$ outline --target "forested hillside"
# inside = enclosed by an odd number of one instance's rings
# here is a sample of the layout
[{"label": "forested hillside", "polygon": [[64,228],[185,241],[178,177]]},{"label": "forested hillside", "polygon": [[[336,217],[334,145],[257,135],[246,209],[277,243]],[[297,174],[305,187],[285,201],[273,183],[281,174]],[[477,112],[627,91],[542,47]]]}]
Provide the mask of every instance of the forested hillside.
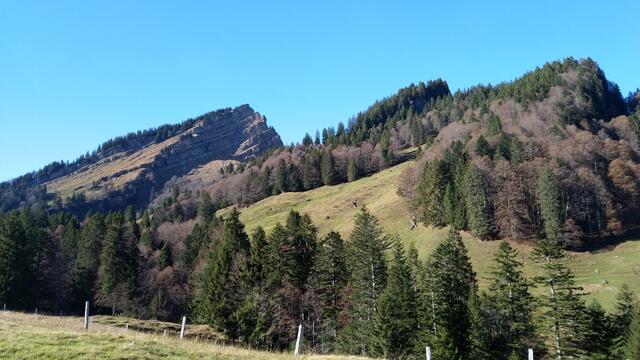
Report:
[{"label": "forested hillside", "polygon": [[[210,325],[230,339],[260,349],[290,349],[300,323],[310,351],[404,358],[423,357],[425,344],[431,345],[438,359],[518,359],[531,347],[540,356],[560,358],[637,358],[639,331],[638,293],[621,284],[606,312],[599,303],[588,303],[566,250],[603,250],[640,224],[640,112],[637,92],[625,98],[593,60],[566,59],[547,64],[509,83],[482,85],[452,93],[442,79],[408,86],[344,123],[305,136],[300,143],[285,146],[263,117],[247,106],[223,110],[176,127],[140,133],[105,146],[75,163],[57,165],[2,185],[0,221],[0,300],[11,308],[76,313],[88,298],[96,303],[96,311],[175,321],[186,313],[192,321]],[[461,233],[497,250],[489,258],[473,259]],[[403,169],[391,185],[365,188],[379,176],[390,183],[390,173]],[[267,229],[259,226],[265,219],[246,219],[251,213],[269,217]],[[408,234],[428,232],[435,238],[405,239]],[[640,264],[630,263],[626,275],[635,279]],[[513,245],[527,246],[526,258]],[[129,193],[137,197],[121,196],[119,184]],[[117,200],[107,206],[95,199]],[[382,227],[393,216],[393,228]],[[242,216],[238,212],[258,202]],[[340,204],[321,203],[340,199]]]},{"label": "forested hillside", "polygon": [[562,62],[551,63],[511,83],[495,86],[482,86],[455,94],[449,101],[427,115],[426,119],[457,116],[458,120],[442,129],[429,149],[424,153],[419,166],[407,173],[402,190],[411,203],[419,219],[426,225],[438,227],[448,225],[458,229],[468,229],[480,238],[508,238],[532,241],[544,237],[553,239],[568,247],[597,246],[609,237],[619,235],[639,224],[638,207],[640,179],[639,126],[638,113],[628,113],[632,106],[631,95],[627,106],[618,89],[591,60],[576,61],[568,59]]}]

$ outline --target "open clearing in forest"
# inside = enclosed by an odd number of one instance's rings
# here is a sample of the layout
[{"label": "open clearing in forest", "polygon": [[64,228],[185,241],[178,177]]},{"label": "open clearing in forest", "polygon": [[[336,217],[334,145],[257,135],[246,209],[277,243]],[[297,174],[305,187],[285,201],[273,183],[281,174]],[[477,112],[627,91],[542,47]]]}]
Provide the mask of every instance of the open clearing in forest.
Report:
[{"label": "open clearing in forest", "polygon": [[[413,165],[414,161],[409,161],[356,181],[333,186],[325,186],[305,192],[286,193],[270,197],[241,210],[241,220],[245,223],[248,233],[261,224],[268,232],[278,222],[284,223],[290,209],[309,214],[322,236],[332,230],[339,231],[346,239],[353,226],[353,219],[358,210],[352,205],[355,200],[358,206],[364,205],[379,218],[382,225],[389,234],[398,235],[405,244],[414,243],[424,259],[447,234],[447,229],[434,229],[419,225],[415,230],[410,230],[411,215],[404,200],[397,192],[400,176],[404,169]],[[608,309],[612,308],[618,290],[623,283],[627,283],[636,294],[640,293],[640,238],[625,238],[618,245],[594,252],[569,253],[569,262],[576,275],[577,283],[590,292],[589,297],[596,299]],[[499,241],[481,241],[467,234],[463,234],[464,239],[481,287],[487,283],[493,254],[499,245]],[[528,275],[536,274],[537,269],[529,257],[531,246],[516,242],[510,243],[519,250]],[[220,214],[228,213],[231,209],[223,209]]]},{"label": "open clearing in forest", "polygon": [[237,359],[282,360],[292,359],[325,360],[358,359],[357,357],[308,355],[296,357],[290,354],[256,351],[230,346],[224,346],[192,339],[179,340],[176,336],[164,337],[161,333],[153,334],[139,332],[109,325],[93,323],[88,331],[83,329],[83,319],[79,317],[59,317],[0,311],[0,359],[87,359],[91,360],[130,359]]}]

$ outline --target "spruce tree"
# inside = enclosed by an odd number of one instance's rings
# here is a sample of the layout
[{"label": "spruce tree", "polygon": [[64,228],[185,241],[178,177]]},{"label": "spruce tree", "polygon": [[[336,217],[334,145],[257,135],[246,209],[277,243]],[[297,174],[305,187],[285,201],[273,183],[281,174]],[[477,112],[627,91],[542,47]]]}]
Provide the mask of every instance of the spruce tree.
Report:
[{"label": "spruce tree", "polygon": [[73,265],[71,277],[72,279],[72,307],[79,308],[85,301],[93,299],[93,290],[96,285],[99,267],[99,258],[95,255],[100,253],[106,230],[103,217],[98,213],[87,218],[82,228],[78,242],[77,256]]},{"label": "spruce tree", "polygon": [[309,134],[307,133],[305,133],[305,136],[303,138],[302,143],[305,147],[309,146],[313,144],[313,140]]},{"label": "spruce tree", "polygon": [[585,325],[585,308],[582,298],[582,288],[576,286],[574,274],[565,264],[565,254],[556,240],[545,239],[538,242],[532,255],[541,268],[541,274],[534,279],[539,286],[547,289],[539,299],[542,307],[541,318],[544,330],[540,333],[548,335],[548,340],[552,345],[553,354],[559,360],[583,355],[581,349],[584,343]]},{"label": "spruce tree", "polygon": [[355,159],[350,158],[348,161],[347,166],[347,179],[349,182],[357,180],[359,177],[359,170],[356,162]]},{"label": "spruce tree", "polygon": [[489,286],[488,301],[492,308],[496,319],[491,327],[493,350],[494,356],[504,358],[513,352],[521,353],[528,348],[536,348],[536,343],[533,318],[535,300],[529,291],[530,284],[522,274],[522,264],[518,259],[518,252],[509,245],[506,241],[502,241],[495,255],[491,272],[491,280]]},{"label": "spruce tree", "polygon": [[322,153],[321,162],[321,174],[322,180],[324,185],[333,185],[335,182],[335,165],[333,156],[330,150],[328,150]]},{"label": "spruce tree", "polygon": [[295,192],[300,191],[302,188],[302,180],[301,180],[298,167],[293,163],[292,162],[289,166],[287,173],[288,175],[287,179],[287,183],[288,191]]},{"label": "spruce tree", "polygon": [[33,304],[32,287],[36,278],[33,269],[33,260],[32,253],[29,247],[29,240],[27,236],[27,232],[24,227],[19,212],[14,211],[3,217],[0,227],[0,301],[14,308],[28,308]]},{"label": "spruce tree", "polygon": [[212,221],[212,220],[215,215],[215,208],[213,204],[210,196],[207,191],[203,191],[198,208],[198,215],[202,220],[206,224]]},{"label": "spruce tree", "polygon": [[128,206],[124,213],[125,258],[124,260],[126,272],[127,287],[131,293],[138,291],[138,283],[140,256],[138,245],[140,237],[140,229],[136,219],[135,213],[132,206]]},{"label": "spruce tree", "polygon": [[599,303],[594,300],[586,307],[584,315],[585,319],[585,324],[582,335],[583,341],[581,348],[588,355],[590,359],[601,360],[611,359],[611,353],[613,341],[613,324],[610,317]]},{"label": "spruce tree", "polygon": [[72,218],[64,225],[64,232],[62,236],[62,252],[65,258],[72,263],[75,259],[77,253],[77,249],[80,232],[76,218]]},{"label": "spruce tree", "polygon": [[315,155],[311,153],[307,153],[304,158],[302,165],[303,169],[302,174],[302,185],[304,190],[308,190],[313,189],[319,186],[320,180],[317,162]]},{"label": "spruce tree", "polygon": [[244,231],[244,226],[239,219],[239,213],[234,210],[224,222],[224,231],[217,252],[212,255],[202,277],[196,307],[197,319],[222,330],[232,339],[236,339],[238,335],[237,311],[242,303],[241,278],[239,273],[246,264],[246,259],[250,249],[250,245],[248,237]]},{"label": "spruce tree", "polygon": [[493,150],[483,135],[480,135],[476,141],[475,150],[476,155],[481,156],[479,157],[486,156],[493,157]]},{"label": "spruce tree", "polygon": [[543,221],[545,237],[548,239],[556,242],[561,240],[561,232],[563,221],[563,215],[562,206],[560,200],[560,185],[556,177],[550,169],[546,167],[541,170],[538,181],[538,192],[540,212]]},{"label": "spruce tree", "polygon": [[125,310],[129,294],[132,289],[128,288],[130,274],[128,260],[128,249],[122,215],[118,213],[108,215],[106,222],[107,227],[103,246],[100,257],[100,266],[98,278],[99,286],[98,303],[102,305],[111,307],[113,315],[117,310]]},{"label": "spruce tree", "polygon": [[617,357],[622,357],[622,353],[629,333],[629,328],[634,316],[634,311],[638,305],[637,297],[625,282],[620,289],[616,297],[617,301],[615,310],[612,321],[613,333],[613,355]]},{"label": "spruce tree", "polygon": [[163,270],[167,267],[172,265],[172,258],[171,249],[169,244],[165,242],[162,247],[158,255],[157,261],[157,265],[158,269],[162,271]]},{"label": "spruce tree", "polygon": [[[460,357],[464,357],[470,354],[469,333],[470,326],[469,311],[469,299],[476,286],[475,274],[462,239],[457,231],[451,230],[446,239],[435,248],[428,262],[428,272],[432,273],[432,278],[427,285],[433,292],[433,302],[436,330],[436,339],[435,348]],[[439,356],[444,356],[441,352]]]},{"label": "spruce tree", "polygon": [[349,277],[348,260],[346,250],[346,245],[338,232],[331,231],[319,245],[318,251],[309,285],[317,295],[320,303],[322,322],[320,328],[315,330],[317,334],[318,341],[321,345],[321,352],[334,352],[338,334],[340,329],[339,318],[339,314],[342,308],[344,293]]},{"label": "spruce tree", "polygon": [[288,191],[288,186],[287,182],[288,180],[286,163],[284,159],[280,159],[275,169],[274,174],[274,183],[273,190],[274,196],[284,192]]},{"label": "spruce tree", "polygon": [[436,227],[440,227],[446,225],[446,216],[444,206],[443,207],[447,182],[446,173],[446,163],[440,160],[434,160],[425,165],[423,176],[419,188],[419,193],[420,205],[422,209],[421,220],[427,225],[431,225]]},{"label": "spruce tree", "polygon": [[474,235],[480,238],[486,238],[491,236],[494,230],[494,221],[491,203],[488,191],[488,185],[481,172],[472,165],[466,172],[465,177],[466,205],[469,228]]},{"label": "spruce tree", "polygon": [[466,227],[466,202],[461,190],[462,190],[464,175],[460,174],[454,178],[457,179],[461,179],[458,181],[451,182],[446,185],[444,197],[444,208],[446,221],[448,225],[457,230],[462,229]]},{"label": "spruce tree", "polygon": [[258,285],[265,279],[265,268],[267,265],[267,247],[268,245],[265,230],[260,226],[253,231],[250,240],[250,244],[249,269],[251,273],[250,278],[254,284]]},{"label": "spruce tree", "polygon": [[413,282],[412,270],[405,255],[405,250],[397,238],[394,245],[393,257],[390,263],[386,288],[380,296],[373,323],[374,331],[374,353],[390,358],[404,358],[412,354],[416,345],[417,335],[417,300]]},{"label": "spruce tree", "polygon": [[490,343],[489,334],[487,330],[488,324],[484,314],[482,300],[475,289],[471,293],[468,305],[468,313],[470,326],[469,331],[469,353],[467,358],[471,360],[483,360],[491,358],[490,349]]},{"label": "spruce tree", "polygon": [[355,224],[350,237],[349,250],[351,269],[351,277],[349,283],[351,291],[347,313],[349,322],[340,335],[339,344],[339,349],[344,352],[359,354],[371,354],[371,347],[375,339],[371,323],[376,315],[378,298],[386,287],[387,273],[387,266],[384,254],[390,245],[390,240],[381,227],[378,219],[363,207],[355,218]]}]

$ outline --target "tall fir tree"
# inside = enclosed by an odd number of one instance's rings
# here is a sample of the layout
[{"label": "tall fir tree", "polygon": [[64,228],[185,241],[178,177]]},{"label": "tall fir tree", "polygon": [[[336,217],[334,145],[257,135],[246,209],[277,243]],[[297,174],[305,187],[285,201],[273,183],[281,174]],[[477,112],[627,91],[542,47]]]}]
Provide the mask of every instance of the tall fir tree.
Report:
[{"label": "tall fir tree", "polygon": [[560,185],[554,173],[547,167],[541,170],[538,180],[538,191],[540,214],[543,221],[545,237],[548,239],[556,242],[561,240],[561,233],[563,221],[563,214],[560,195]]},{"label": "tall fir tree", "polygon": [[631,323],[633,319],[635,309],[638,307],[637,297],[627,284],[623,284],[618,293],[616,299],[616,306],[612,321],[613,333],[612,355],[621,358],[623,354],[625,344],[628,336]]},{"label": "tall fir tree", "polygon": [[529,292],[530,284],[524,276],[522,270],[522,263],[518,259],[518,252],[510,246],[508,242],[502,241],[494,257],[488,294],[488,301],[491,306],[494,318],[489,331],[492,337],[493,355],[499,358],[504,358],[513,352],[520,353],[529,348],[538,349],[533,319],[535,299]]},{"label": "tall fir tree", "polygon": [[32,288],[36,279],[33,267],[33,257],[29,242],[28,236],[18,211],[14,211],[4,216],[0,225],[0,300],[13,308],[28,309],[34,304],[33,292]]},{"label": "tall fir tree", "polygon": [[584,316],[585,322],[582,336],[583,340],[581,348],[589,357],[589,359],[598,360],[612,359],[612,347],[614,338],[613,325],[611,318],[600,304],[595,300],[585,307]]},{"label": "tall fir tree", "polygon": [[317,249],[317,230],[308,214],[301,215],[300,213],[292,210],[289,214],[287,219],[286,226],[287,236],[281,246],[281,255],[286,263],[284,275],[302,292],[313,266],[313,263]]},{"label": "tall fir tree", "polygon": [[274,180],[273,193],[276,195],[288,191],[288,183],[287,185],[288,180],[287,167],[286,163],[284,159],[280,159],[274,171]]},{"label": "tall fir tree", "polygon": [[360,175],[358,166],[355,159],[349,158],[347,165],[347,179],[349,182],[354,181],[358,179]]},{"label": "tall fir tree", "polygon": [[317,163],[316,156],[312,153],[307,153],[304,157],[302,163],[302,183],[303,189],[308,190],[313,189],[319,186],[320,182],[320,178]]},{"label": "tall fir tree", "polygon": [[490,351],[490,344],[489,333],[487,332],[488,324],[484,311],[481,297],[478,294],[476,289],[474,289],[470,296],[468,304],[468,314],[470,326],[468,338],[469,346],[469,350],[467,358],[471,360],[483,360],[492,358]]},{"label": "tall fir tree", "polygon": [[224,222],[223,234],[216,252],[212,254],[201,279],[199,292],[195,305],[196,316],[198,320],[220,329],[231,339],[236,339],[238,335],[237,311],[242,303],[244,285],[240,273],[246,265],[246,260],[250,250],[250,245],[248,237],[244,231],[244,226],[239,219],[239,213],[234,210]]},{"label": "tall fir tree", "polygon": [[491,203],[488,191],[488,185],[482,173],[474,166],[470,166],[466,173],[465,178],[466,205],[468,217],[469,228],[474,235],[481,238],[487,238],[491,236],[494,230],[494,221]]},{"label": "tall fir tree", "polygon": [[[475,274],[471,265],[466,248],[458,231],[451,230],[446,239],[435,248],[428,263],[428,272],[432,273],[433,278],[427,286],[432,287],[435,311],[436,335],[436,342],[434,346],[437,357],[443,358],[454,353],[463,358],[470,354],[469,331],[470,327],[469,310],[469,299],[476,286]],[[439,351],[446,351],[446,354]]]},{"label": "tall fir tree", "polygon": [[165,242],[159,252],[156,262],[157,267],[161,271],[168,267],[169,266],[171,266],[173,262],[172,258],[172,254],[170,245],[166,242]]},{"label": "tall fir tree", "polygon": [[416,346],[417,334],[417,295],[414,287],[412,269],[406,257],[404,249],[398,238],[394,242],[393,257],[390,263],[386,288],[380,296],[373,323],[375,336],[374,340],[373,353],[393,359],[400,358],[405,358],[412,355]]},{"label": "tall fir tree", "polygon": [[355,218],[355,224],[350,236],[349,250],[351,269],[351,275],[349,286],[351,291],[348,306],[345,314],[349,321],[345,328],[340,335],[339,344],[339,350],[344,352],[358,354],[369,354],[373,351],[371,347],[375,339],[371,323],[376,315],[379,296],[385,290],[387,278],[387,265],[384,254],[391,244],[389,237],[383,232],[378,219],[363,206]]},{"label": "tall fir tree", "polygon": [[447,181],[447,172],[446,163],[441,160],[434,160],[425,165],[423,176],[419,188],[419,196],[420,202],[419,206],[422,208],[421,221],[428,225],[439,227],[446,225],[446,216],[444,206],[445,193]]},{"label": "tall fir tree", "polygon": [[481,156],[485,156],[492,157],[493,155],[493,150],[483,135],[480,135],[476,141],[475,150],[476,155]]},{"label": "tall fir tree", "polygon": [[321,174],[322,180],[324,185],[333,185],[335,182],[335,163],[334,158],[330,150],[326,150],[328,151],[323,152],[321,158]]},{"label": "tall fir tree", "polygon": [[213,204],[211,197],[207,191],[203,191],[198,207],[198,215],[202,220],[206,224],[212,221],[213,217],[215,217],[215,207]]},{"label": "tall fir tree", "polygon": [[72,279],[72,308],[80,308],[85,301],[93,299],[93,294],[94,288],[97,281],[100,259],[95,255],[100,253],[106,229],[104,221],[104,217],[100,214],[95,214],[88,217],[83,225],[78,242],[77,256],[73,265],[71,277]]},{"label": "tall fir tree", "polygon": [[113,315],[119,310],[128,310],[129,298],[133,289],[130,288],[131,282],[130,261],[122,214],[118,213],[111,213],[106,220],[106,232],[100,258],[100,266],[98,276],[99,290],[97,298],[98,304],[107,307],[111,307]]},{"label": "tall fir tree", "polygon": [[582,288],[575,284],[575,277],[573,273],[565,264],[565,254],[556,240],[545,239],[538,242],[532,255],[540,267],[541,274],[534,279],[539,286],[547,289],[539,299],[542,308],[540,316],[543,328],[541,334],[545,334],[552,345],[552,353],[559,360],[583,355],[582,348],[584,344],[585,324],[585,308],[582,298]]},{"label": "tall fir tree", "polygon": [[318,253],[314,265],[311,278],[309,282],[309,287],[313,289],[319,301],[321,316],[322,321],[319,328],[315,330],[317,341],[320,345],[320,352],[325,353],[334,352],[338,335],[341,328],[339,321],[339,316],[344,300],[344,293],[349,277],[348,261],[346,249],[346,245],[338,232],[331,231],[318,246]]}]

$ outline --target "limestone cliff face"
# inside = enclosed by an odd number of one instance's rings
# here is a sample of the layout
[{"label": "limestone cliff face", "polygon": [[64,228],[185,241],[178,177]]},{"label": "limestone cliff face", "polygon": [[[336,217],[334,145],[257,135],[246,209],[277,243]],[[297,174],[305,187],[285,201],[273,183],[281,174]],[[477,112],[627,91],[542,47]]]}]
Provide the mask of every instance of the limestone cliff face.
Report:
[{"label": "limestone cliff face", "polygon": [[244,161],[271,148],[282,146],[282,142],[276,131],[267,125],[266,118],[247,105],[243,105],[234,109],[225,110],[205,115],[190,129],[179,135],[179,140],[163,149],[161,153],[153,163],[153,174],[156,182],[161,185],[173,176],[181,176],[196,167],[214,160],[235,160]]},{"label": "limestone cliff face", "polygon": [[[266,118],[252,109],[249,105],[243,105],[233,109],[229,108],[208,113],[182,124],[189,124],[172,136],[161,141],[148,139],[148,143],[105,156],[94,162],[82,165],[63,175],[44,183],[48,193],[57,194],[64,199],[81,193],[89,203],[81,206],[103,211],[122,208],[130,204],[140,208],[147,205],[153,192],[162,190],[165,183],[173,177],[179,177],[203,165],[216,160],[232,160],[245,161],[264,152],[270,148],[282,146],[282,142],[276,131],[267,125]],[[84,209],[75,209],[80,213]]]}]

